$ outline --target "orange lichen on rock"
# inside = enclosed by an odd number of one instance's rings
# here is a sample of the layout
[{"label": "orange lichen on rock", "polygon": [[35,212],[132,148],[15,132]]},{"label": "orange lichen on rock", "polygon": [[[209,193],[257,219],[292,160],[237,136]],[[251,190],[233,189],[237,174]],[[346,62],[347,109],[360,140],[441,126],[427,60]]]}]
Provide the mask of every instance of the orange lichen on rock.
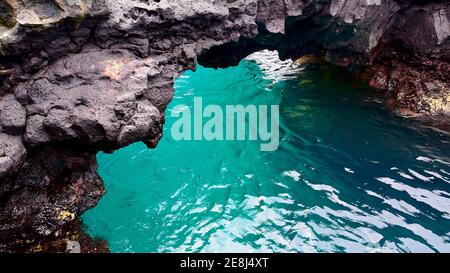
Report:
[{"label": "orange lichen on rock", "polygon": [[117,59],[113,60],[107,60],[102,63],[103,67],[103,69],[102,74],[114,80],[121,80],[126,70],[126,66],[129,62],[123,59]]}]

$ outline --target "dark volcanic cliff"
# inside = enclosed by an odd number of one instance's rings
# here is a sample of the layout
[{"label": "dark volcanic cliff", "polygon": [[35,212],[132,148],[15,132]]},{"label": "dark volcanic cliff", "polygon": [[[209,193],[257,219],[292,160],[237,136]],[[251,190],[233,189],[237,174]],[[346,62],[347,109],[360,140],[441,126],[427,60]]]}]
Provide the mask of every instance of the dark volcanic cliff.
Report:
[{"label": "dark volcanic cliff", "polygon": [[263,49],[277,49],[282,58],[297,58],[311,53],[323,56],[326,60],[345,67],[374,88],[384,90],[394,111],[402,115],[425,118],[445,123],[450,115],[450,42],[450,1],[381,0],[380,6],[375,0],[164,0],[159,1],[129,0],[0,0],[0,246],[18,240],[50,235],[96,204],[104,193],[103,183],[96,172],[95,154],[100,150],[109,151],[143,140],[149,147],[155,146],[162,135],[165,108],[173,97],[173,81],[185,70],[194,69],[198,59],[201,64],[216,67],[232,66],[252,52]]}]

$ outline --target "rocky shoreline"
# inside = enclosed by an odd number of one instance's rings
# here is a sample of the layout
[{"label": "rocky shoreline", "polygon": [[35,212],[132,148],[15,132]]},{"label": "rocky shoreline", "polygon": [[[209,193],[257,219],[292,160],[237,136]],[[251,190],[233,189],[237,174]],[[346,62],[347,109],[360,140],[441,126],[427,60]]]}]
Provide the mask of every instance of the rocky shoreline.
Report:
[{"label": "rocky shoreline", "polygon": [[381,5],[373,5],[366,0],[203,0],[199,1],[183,0],[142,1],[136,0],[74,0],[31,1],[0,0],[0,252],[11,248],[11,243],[52,236],[77,219],[85,211],[95,206],[105,191],[101,178],[97,175],[95,154],[99,151],[109,152],[141,140],[150,147],[155,147],[161,137],[165,109],[172,99],[174,80],[186,70],[195,68],[197,63],[212,67],[225,67],[236,64],[250,53],[264,49],[278,50],[280,57],[296,59],[309,54],[321,55],[329,62],[345,67],[372,87],[386,93],[387,101],[393,112],[403,116],[430,120],[448,129],[450,110],[450,5],[449,1],[381,0]]}]

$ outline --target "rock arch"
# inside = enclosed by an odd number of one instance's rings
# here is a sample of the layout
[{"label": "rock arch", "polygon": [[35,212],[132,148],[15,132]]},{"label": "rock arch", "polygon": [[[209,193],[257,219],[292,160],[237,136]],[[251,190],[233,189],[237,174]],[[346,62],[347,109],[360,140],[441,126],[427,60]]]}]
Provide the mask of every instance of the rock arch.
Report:
[{"label": "rock arch", "polygon": [[439,116],[445,121],[450,113],[449,84],[450,37],[449,23],[450,5],[445,1],[383,0],[381,5],[373,5],[365,0],[283,0],[169,0],[154,1],[116,0],[41,1],[38,6],[29,4],[34,1],[0,0],[0,242],[39,236],[48,236],[96,204],[105,191],[101,179],[96,172],[95,154],[101,150],[110,151],[141,140],[153,148],[161,137],[165,109],[173,95],[173,82],[185,70],[194,69],[197,62],[210,67],[224,67],[236,64],[250,53],[263,49],[277,49],[282,58],[296,58],[312,53],[320,55],[330,62],[347,67],[373,87],[384,90],[394,97],[398,113],[428,117]]}]

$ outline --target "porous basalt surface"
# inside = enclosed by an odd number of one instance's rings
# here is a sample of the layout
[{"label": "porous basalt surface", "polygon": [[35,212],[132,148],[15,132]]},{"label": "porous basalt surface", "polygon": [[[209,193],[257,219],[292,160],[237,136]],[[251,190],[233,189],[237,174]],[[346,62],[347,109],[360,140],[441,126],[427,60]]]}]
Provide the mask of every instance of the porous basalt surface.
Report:
[{"label": "porous basalt surface", "polygon": [[141,140],[153,148],[162,136],[165,109],[172,98],[174,80],[187,69],[195,69],[196,62],[212,67],[224,67],[236,64],[250,53],[263,49],[278,50],[281,58],[297,58],[309,54],[315,54],[334,64],[346,67],[372,87],[386,92],[390,107],[398,114],[435,120],[445,124],[450,113],[449,71],[450,50],[449,1],[382,0],[380,5],[373,5],[378,1],[358,0],[170,0],[153,1],[134,0],[0,0],[0,251],[10,247],[12,242],[53,235],[88,209],[94,207],[105,192],[102,182],[96,171],[95,154],[99,151],[111,151]]}]

